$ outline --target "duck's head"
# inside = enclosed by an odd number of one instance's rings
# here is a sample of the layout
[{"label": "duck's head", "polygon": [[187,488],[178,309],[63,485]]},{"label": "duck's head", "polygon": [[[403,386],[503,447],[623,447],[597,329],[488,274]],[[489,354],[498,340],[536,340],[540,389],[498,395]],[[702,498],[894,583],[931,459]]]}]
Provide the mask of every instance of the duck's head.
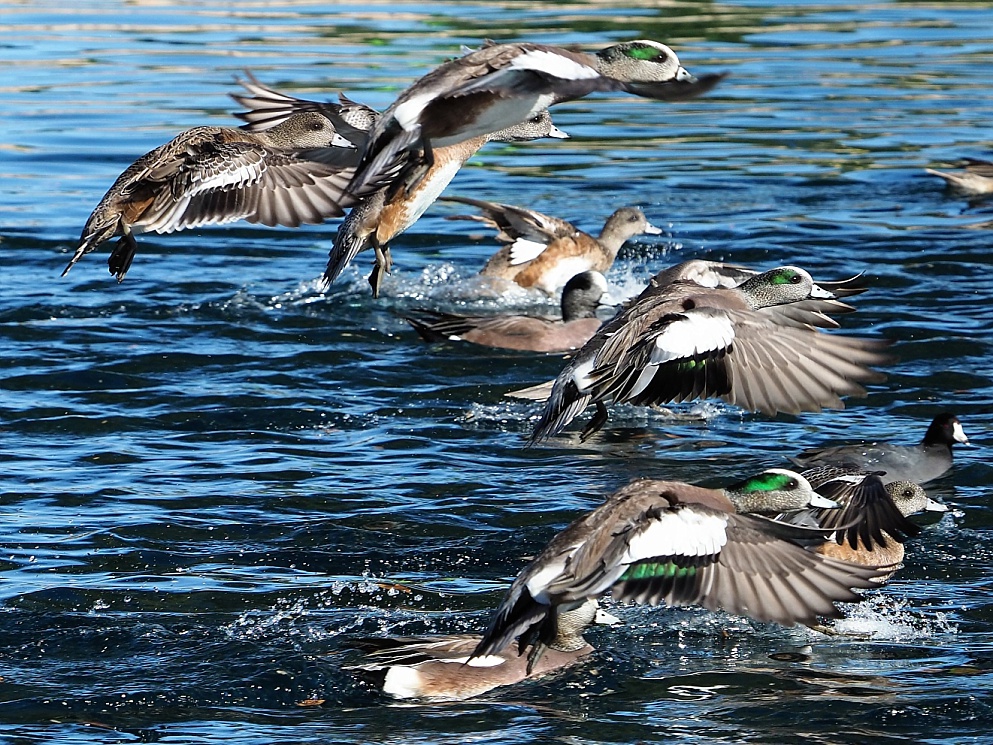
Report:
[{"label": "duck's head", "polygon": [[807,479],[799,473],[784,469],[769,469],[724,489],[725,494],[739,513],[775,514],[803,509],[808,507],[829,508],[838,508],[838,504],[817,494]]},{"label": "duck's head", "polygon": [[270,137],[284,147],[299,148],[316,148],[339,147],[352,148],[353,144],[337,132],[331,121],[321,113],[312,111],[294,114],[267,131]]},{"label": "duck's head", "polygon": [[907,516],[923,511],[944,512],[948,510],[947,506],[931,499],[920,485],[910,481],[895,481],[885,485],[886,491],[902,515]]},{"label": "duck's head", "polygon": [[624,207],[615,211],[606,222],[601,235],[601,239],[607,235],[615,235],[622,238],[622,242],[636,235],[645,234],[658,235],[662,233],[662,229],[655,226],[650,223],[640,208],[636,207]]},{"label": "duck's head", "polygon": [[602,273],[594,270],[590,270],[573,276],[566,284],[562,291],[561,306],[561,311],[564,322],[586,318],[593,318],[604,294],[608,291],[608,285]]},{"label": "duck's head", "polygon": [[768,271],[750,278],[738,286],[738,290],[743,294],[747,302],[754,308],[760,308],[797,302],[813,298],[820,299],[834,299],[834,295],[815,284],[809,273],[802,269],[792,266],[783,266]]},{"label": "duck's head", "polygon": [[680,63],[676,53],[666,45],[650,40],[635,40],[614,45],[599,51],[596,55],[598,71],[606,77],[628,83],[653,83],[673,81],[690,83],[696,80]]},{"label": "duck's head", "polygon": [[589,597],[584,603],[570,610],[560,610],[557,618],[556,633],[556,638],[549,646],[560,651],[574,651],[585,646],[586,642],[582,635],[583,631],[591,624],[614,626],[624,623],[619,618],[607,612],[601,608],[597,599]]},{"label": "duck's head", "polygon": [[488,136],[489,141],[506,142],[513,142],[528,141],[547,137],[559,139],[569,138],[568,134],[554,125],[547,108],[535,114],[525,121],[498,131]]}]

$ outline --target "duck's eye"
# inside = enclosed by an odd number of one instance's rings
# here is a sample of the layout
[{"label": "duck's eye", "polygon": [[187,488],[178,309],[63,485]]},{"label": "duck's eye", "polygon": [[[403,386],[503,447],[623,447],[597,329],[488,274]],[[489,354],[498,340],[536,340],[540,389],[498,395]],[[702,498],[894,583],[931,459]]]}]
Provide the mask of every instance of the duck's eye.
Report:
[{"label": "duck's eye", "polygon": [[798,274],[795,273],[790,276],[789,281],[792,284],[798,284],[802,281],[802,277]]}]

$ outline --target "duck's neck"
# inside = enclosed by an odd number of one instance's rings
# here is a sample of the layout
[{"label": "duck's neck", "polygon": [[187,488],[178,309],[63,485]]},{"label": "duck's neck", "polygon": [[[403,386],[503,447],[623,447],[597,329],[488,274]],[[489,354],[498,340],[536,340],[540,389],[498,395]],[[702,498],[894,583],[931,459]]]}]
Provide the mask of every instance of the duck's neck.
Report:
[{"label": "duck's neck", "polygon": [[571,652],[582,648],[588,644],[582,634],[583,630],[594,620],[597,605],[588,601],[581,606],[572,610],[560,613],[557,619],[555,639],[549,644],[550,648],[565,652]]},{"label": "duck's neck", "polygon": [[622,234],[618,231],[608,222],[598,236],[597,241],[608,255],[615,257],[628,237]]}]

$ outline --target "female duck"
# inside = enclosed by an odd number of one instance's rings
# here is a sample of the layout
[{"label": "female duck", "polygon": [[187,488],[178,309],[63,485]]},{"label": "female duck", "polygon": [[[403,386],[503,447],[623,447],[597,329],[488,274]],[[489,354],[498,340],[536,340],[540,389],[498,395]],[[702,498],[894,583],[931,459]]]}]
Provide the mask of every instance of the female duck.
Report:
[{"label": "female duck", "polygon": [[[324,275],[325,282],[332,283],[360,252],[372,248],[377,256],[370,279],[374,297],[378,297],[384,275],[390,271],[392,260],[389,247],[391,241],[412,226],[437,199],[467,160],[488,142],[517,142],[545,138],[568,138],[567,134],[553,124],[547,111],[540,111],[528,120],[497,132],[476,136],[436,150],[433,165],[414,183],[398,177],[369,192],[356,203],[338,229]],[[358,148],[364,147],[370,132],[381,118],[378,112],[341,96],[341,105],[296,98],[264,86],[250,75],[248,80],[238,81],[251,95],[234,94],[234,98],[250,110],[237,115],[249,122],[251,128],[278,122],[295,113],[306,111],[318,111],[334,118],[341,132]],[[356,149],[354,158],[344,163],[339,175],[340,185],[348,183],[354,174],[360,151]],[[328,218],[343,213],[339,210],[328,212]]]},{"label": "female duck", "polygon": [[187,130],[169,142],[142,156],[121,174],[87,220],[78,245],[62,276],[87,253],[118,234],[122,235],[109,260],[110,272],[122,282],[138,249],[133,233],[148,232],[167,233],[208,224],[219,224],[242,219],[266,225],[296,226],[323,221],[329,210],[340,210],[335,201],[339,188],[333,180],[341,168],[317,160],[299,150],[306,148],[323,149],[353,148],[350,142],[339,135],[326,115],[313,111],[296,113],[272,128],[257,132],[228,127],[204,126]]},{"label": "female duck", "polygon": [[507,244],[489,259],[480,272],[481,276],[511,281],[524,288],[535,287],[552,296],[573,276],[584,271],[606,272],[613,264],[619,250],[628,239],[643,234],[659,235],[662,231],[650,223],[638,207],[626,207],[616,210],[607,220],[598,237],[594,237],[576,228],[569,222],[525,208],[460,197],[451,197],[446,200],[477,206],[484,215],[479,220],[497,229],[497,238]]},{"label": "female duck", "polygon": [[842,505],[840,510],[812,509],[788,518],[797,524],[808,524],[808,519],[820,528],[835,528],[843,526],[832,538],[815,549],[819,554],[866,566],[891,566],[894,570],[876,579],[880,582],[888,580],[905,556],[904,541],[920,533],[920,527],[906,518],[910,515],[925,511],[946,512],[948,507],[931,499],[920,485],[910,481],[884,481],[878,474],[850,468],[821,467],[804,471],[804,475],[819,494]]}]

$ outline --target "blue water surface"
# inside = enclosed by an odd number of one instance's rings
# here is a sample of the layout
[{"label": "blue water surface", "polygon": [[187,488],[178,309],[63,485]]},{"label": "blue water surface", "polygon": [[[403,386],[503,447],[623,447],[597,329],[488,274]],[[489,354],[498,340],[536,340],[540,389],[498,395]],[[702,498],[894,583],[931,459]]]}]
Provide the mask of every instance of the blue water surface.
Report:
[{"label": "blue water surface", "polygon": [[[989,431],[993,418],[991,205],[958,198],[922,169],[992,153],[993,4],[986,2],[604,2],[532,3],[122,2],[0,2],[0,257],[0,451],[0,741],[14,743],[368,743],[741,743],[989,743],[993,729],[993,601]],[[671,104],[603,94],[555,107],[554,119],[572,139],[486,147],[458,175],[448,193],[531,206],[595,232],[614,208],[636,203],[666,235],[631,240],[607,277],[617,299],[636,293],[654,270],[688,258],[722,259],[763,267],[794,263],[827,280],[865,273],[870,289],[842,321],[845,330],[895,341],[890,377],[844,411],[771,418],[712,402],[664,411],[618,406],[602,434],[582,444],[573,432],[529,451],[521,447],[540,409],[502,394],[555,376],[564,358],[423,343],[401,318],[408,308],[555,311],[555,302],[526,291],[505,297],[482,292],[473,275],[497,245],[483,226],[445,219],[465,208],[441,202],[393,245],[395,267],[378,302],[369,295],[365,254],[329,289],[319,282],[336,223],[291,230],[236,224],[139,238],[139,252],[123,284],[107,273],[103,248],[60,277],[90,210],[132,160],[193,125],[233,125],[235,78],[249,68],[265,83],[306,97],[331,99],[340,91],[380,109],[436,64],[488,38],[529,40],[594,49],[631,37],[665,40],[694,72],[729,70],[732,75],[704,99]],[[958,413],[976,448],[956,450],[956,468],[928,489],[952,508],[909,545],[905,568],[843,622],[861,635],[833,638],[693,609],[613,608],[626,625],[588,634],[598,651],[581,667],[462,703],[438,706],[394,705],[341,668],[357,658],[348,641],[363,635],[479,632],[510,580],[559,528],[634,476],[718,485],[774,465],[808,446],[855,439],[919,440],[932,416],[946,409]]]}]

